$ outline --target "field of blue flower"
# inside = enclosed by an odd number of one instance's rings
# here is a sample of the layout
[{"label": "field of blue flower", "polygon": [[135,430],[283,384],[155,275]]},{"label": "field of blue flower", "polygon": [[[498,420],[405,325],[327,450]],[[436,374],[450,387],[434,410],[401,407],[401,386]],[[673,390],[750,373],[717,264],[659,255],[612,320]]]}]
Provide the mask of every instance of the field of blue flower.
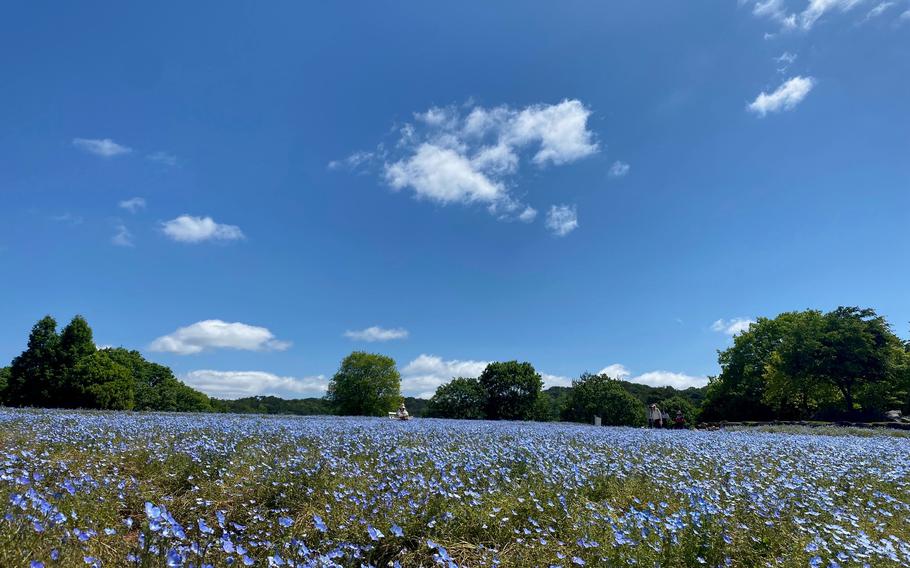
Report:
[{"label": "field of blue flower", "polygon": [[557,424],[415,420],[410,422],[332,417],[294,418],[0,410],[0,499],[0,567],[103,566],[564,566],[905,566],[910,565],[910,446],[906,439],[890,437],[842,437],[736,432],[656,431]]}]

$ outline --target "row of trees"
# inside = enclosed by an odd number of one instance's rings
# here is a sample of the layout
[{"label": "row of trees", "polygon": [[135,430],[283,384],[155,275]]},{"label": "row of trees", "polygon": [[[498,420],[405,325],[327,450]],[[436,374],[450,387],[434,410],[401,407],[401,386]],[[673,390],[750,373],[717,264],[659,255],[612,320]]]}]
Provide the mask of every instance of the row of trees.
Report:
[{"label": "row of trees", "polygon": [[55,319],[47,315],[36,323],[31,330],[26,350],[14,359],[9,367],[0,370],[0,402],[6,405],[65,408],[90,408],[120,410],[151,410],[196,412],[214,410],[209,397],[187,386],[175,378],[171,370],[167,367],[147,361],[138,352],[119,348],[96,349],[91,328],[83,317],[77,315],[58,333]]},{"label": "row of trees", "polygon": [[703,418],[710,420],[749,420],[829,418],[877,419],[885,410],[900,409],[910,413],[910,342],[903,342],[892,331],[887,321],[873,310],[854,307],[841,307],[826,313],[815,310],[783,313],[772,319],[760,318],[747,331],[735,336],[733,346],[719,354],[721,373],[709,382],[703,407]]}]

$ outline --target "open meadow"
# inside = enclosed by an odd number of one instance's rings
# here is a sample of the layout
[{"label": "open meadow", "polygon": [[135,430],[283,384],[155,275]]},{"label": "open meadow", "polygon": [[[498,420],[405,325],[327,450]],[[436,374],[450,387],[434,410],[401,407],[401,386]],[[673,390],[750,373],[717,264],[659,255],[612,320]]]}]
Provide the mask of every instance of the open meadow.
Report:
[{"label": "open meadow", "polygon": [[0,527],[0,566],[566,566],[906,566],[910,561],[910,454],[904,438],[598,428],[583,425],[418,419],[410,422],[359,418],[290,418],[223,415],[105,413],[1,410],[0,415],[0,496],[4,502]]}]

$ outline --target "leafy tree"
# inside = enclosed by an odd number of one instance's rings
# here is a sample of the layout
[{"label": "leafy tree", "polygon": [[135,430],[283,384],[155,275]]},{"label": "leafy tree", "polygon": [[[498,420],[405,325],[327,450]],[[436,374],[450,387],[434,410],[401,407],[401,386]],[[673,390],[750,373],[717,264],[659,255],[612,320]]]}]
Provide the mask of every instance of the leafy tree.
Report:
[{"label": "leafy tree", "polygon": [[104,351],[112,360],[128,369],[135,383],[135,410],[146,410],[188,412],[205,412],[213,410],[209,397],[177,380],[170,368],[145,360],[138,351],[121,348],[109,348]]},{"label": "leafy tree", "polygon": [[475,419],[481,419],[485,418],[486,398],[486,392],[477,378],[453,378],[449,383],[439,386],[430,401],[427,410],[428,416],[444,418]]},{"label": "leafy tree", "polygon": [[79,390],[78,395],[72,406],[113,410],[133,410],[135,403],[135,382],[128,368],[115,362],[105,351],[97,351],[91,355],[80,359],[70,374]]},{"label": "leafy tree", "polygon": [[339,369],[330,381],[326,397],[338,415],[368,415],[379,416],[395,409],[401,400],[400,387],[400,376],[393,359],[382,355],[357,351],[352,353],[343,359]]},{"label": "leafy tree", "polygon": [[58,368],[53,400],[49,401],[52,406],[61,407],[71,407],[82,390],[79,377],[74,377],[72,373],[83,359],[95,353],[96,349],[93,338],[93,333],[86,320],[81,315],[77,315],[61,330],[58,351]]},{"label": "leafy tree", "polygon": [[671,426],[674,422],[677,412],[681,412],[687,425],[695,423],[698,419],[698,412],[697,408],[684,398],[679,396],[674,396],[657,403],[660,409],[669,415]]},{"label": "leafy tree", "polygon": [[2,367],[0,370],[0,405],[5,404],[7,399],[7,393],[6,392],[10,377],[11,371],[11,367]]},{"label": "leafy tree", "polygon": [[563,415],[566,420],[588,423],[592,422],[595,416],[600,416],[603,425],[642,426],[645,422],[645,406],[641,401],[626,391],[618,381],[611,378],[605,374],[597,375],[586,373],[573,382]]},{"label": "leafy tree", "polygon": [[490,363],[484,370],[479,378],[480,383],[487,395],[486,404],[486,418],[495,420],[499,419],[512,420],[529,420],[533,418],[536,403],[543,384],[542,379],[531,364],[526,362],[509,361]]},{"label": "leafy tree", "polygon": [[12,361],[7,389],[7,403],[14,406],[48,406],[53,401],[59,375],[59,347],[60,339],[56,329],[57,325],[54,317],[46,316],[34,325],[30,333],[26,350]]}]

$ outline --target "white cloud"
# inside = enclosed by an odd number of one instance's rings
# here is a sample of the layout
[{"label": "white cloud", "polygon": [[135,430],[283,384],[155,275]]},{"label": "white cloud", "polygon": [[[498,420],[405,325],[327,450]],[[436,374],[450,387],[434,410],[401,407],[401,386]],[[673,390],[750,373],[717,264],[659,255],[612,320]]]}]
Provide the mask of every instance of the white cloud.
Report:
[{"label": "white cloud", "polygon": [[564,236],[576,229],[578,226],[576,207],[567,205],[552,205],[547,214],[546,227],[557,236]]},{"label": "white cloud", "polygon": [[706,385],[708,381],[707,377],[692,376],[686,374],[660,370],[652,371],[634,376],[627,367],[618,363],[614,363],[600,370],[597,374],[604,374],[615,379],[656,387],[669,386],[679,389],[683,389],[691,387],[701,387]]},{"label": "white cloud", "polygon": [[910,21],[910,9],[909,9],[905,11],[899,16],[899,20],[902,22],[906,22]]},{"label": "white cloud", "polygon": [[162,229],[165,234],[177,242],[196,243],[208,240],[221,240],[228,241],[246,238],[238,226],[217,223],[210,217],[198,217],[187,215],[183,215],[162,224]]},{"label": "white cloud", "polygon": [[322,397],[326,392],[328,382],[323,375],[300,378],[282,376],[260,371],[233,371],[195,370],[180,377],[183,382],[213,397],[225,399],[234,399],[253,396],[268,395],[293,398]]},{"label": "white cloud", "polygon": [[545,389],[556,386],[563,387],[570,387],[572,384],[573,378],[559,375],[556,375],[540,372],[543,382],[543,388]]},{"label": "white cloud", "polygon": [[629,173],[630,169],[630,164],[620,161],[615,161],[611,166],[609,171],[609,175],[616,178],[623,177]]},{"label": "white cloud", "polygon": [[126,200],[120,201],[118,205],[119,207],[129,211],[130,213],[134,213],[137,211],[146,207],[146,200],[141,197],[135,197]]},{"label": "white cloud", "polygon": [[402,328],[384,328],[377,326],[372,326],[362,330],[350,331],[345,331],[344,336],[354,340],[370,342],[381,342],[407,338],[409,334],[407,330]]},{"label": "white cloud", "polygon": [[132,233],[128,230],[126,226],[122,224],[118,224],[115,228],[115,233],[111,240],[112,244],[117,246],[130,247],[134,246]]},{"label": "white cloud", "polygon": [[71,142],[75,147],[92,154],[104,157],[112,157],[132,152],[131,148],[119,144],[108,138],[104,139],[96,139],[74,138]]},{"label": "white cloud", "polygon": [[440,357],[433,355],[421,354],[401,369],[402,385],[402,393],[407,396],[415,396],[421,398],[430,398],[439,386],[448,382],[454,377],[478,377],[489,363],[485,361],[463,360],[444,360]]},{"label": "white cloud", "polygon": [[396,162],[386,167],[386,179],[394,189],[411,187],[419,198],[425,198],[445,204],[456,202],[469,203],[477,201],[488,203],[493,203],[503,198],[506,192],[502,183],[495,182],[473,166],[468,158],[454,150],[429,144],[422,144],[409,159]]},{"label": "white cloud", "polygon": [[622,380],[628,380],[632,373],[624,365],[617,363],[608,366],[602,369],[597,373],[600,375],[606,375],[612,378]]},{"label": "white cloud", "polygon": [[381,143],[375,152],[358,152],[343,160],[329,162],[330,169],[345,167],[355,169],[364,164],[381,162],[383,179],[395,190],[411,189],[415,197],[443,204],[484,204],[490,213],[503,220],[533,221],[537,210],[514,197],[514,179],[524,160],[541,168],[571,163],[596,153],[600,148],[587,124],[592,111],[578,100],[564,100],[556,104],[540,104],[519,108],[504,106],[485,108],[471,103],[462,107],[433,107],[424,112],[414,113],[414,122],[396,128],[397,139],[389,151]]},{"label": "white cloud", "polygon": [[147,155],[146,158],[147,160],[167,166],[172,167],[177,165],[177,159],[176,155],[161,151]]},{"label": "white cloud", "polygon": [[237,322],[230,323],[215,319],[200,321],[185,327],[178,328],[175,332],[155,339],[149,346],[150,351],[175,353],[181,355],[195,354],[212,349],[230,349],[256,351],[284,350],[291,346],[290,342],[278,340],[269,329]]},{"label": "white cloud", "polygon": [[724,333],[728,335],[733,336],[737,334],[748,330],[750,325],[756,322],[754,320],[746,318],[735,318],[729,320],[719,319],[712,323],[711,328],[714,331]]},{"label": "white cloud", "polygon": [[626,380],[631,382],[655,387],[670,386],[677,389],[685,389],[691,387],[704,387],[708,382],[708,378],[661,370],[656,370],[632,377]]},{"label": "white cloud", "polygon": [[783,29],[788,30],[799,28],[805,31],[811,30],[818,21],[825,15],[835,11],[845,13],[866,1],[864,0],[810,0],[804,9],[798,12],[789,12],[783,0],[758,0],[754,3],[752,12],[755,16],[767,18],[780,24]]},{"label": "white cloud", "polygon": [[782,110],[791,110],[805,98],[813,88],[815,84],[815,79],[811,77],[796,76],[786,81],[771,93],[761,92],[755,100],[747,106],[747,109],[763,117],[770,112],[778,112]]}]

